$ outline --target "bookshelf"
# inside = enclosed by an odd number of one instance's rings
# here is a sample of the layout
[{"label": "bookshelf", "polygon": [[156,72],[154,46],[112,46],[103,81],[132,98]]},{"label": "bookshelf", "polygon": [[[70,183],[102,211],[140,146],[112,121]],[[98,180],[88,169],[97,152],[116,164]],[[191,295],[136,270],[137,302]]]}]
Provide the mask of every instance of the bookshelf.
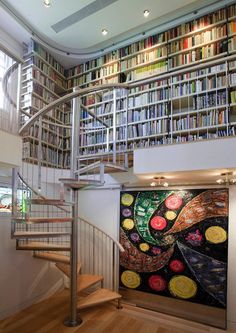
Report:
[{"label": "bookshelf", "polygon": [[[22,105],[27,112],[34,113],[51,101],[56,99],[75,86],[82,88],[107,83],[128,83],[130,87],[128,91],[116,90],[115,120],[116,150],[120,151],[159,145],[214,138],[235,135],[236,117],[236,3],[203,16],[181,24],[166,31],[146,37],[141,40],[66,70],[47,52],[35,42],[27,48],[23,76]],[[99,156],[112,153],[114,132],[113,119],[114,115],[113,104],[114,97],[108,90],[84,95],[81,102],[108,126],[108,130],[88,114],[86,108],[82,108],[81,117],[82,122],[80,155],[85,159],[94,156]],[[57,160],[51,156],[52,163],[68,166],[70,153],[70,130],[66,127],[63,133],[54,138],[52,129],[50,135],[45,129],[45,142],[56,146],[60,153]],[[49,119],[57,124],[71,125],[71,114],[66,104],[52,112]],[[37,135],[33,132],[27,142],[28,146],[26,150],[32,151],[32,155],[36,158],[32,141],[37,147]],[[48,146],[47,150],[53,151],[53,147]]]},{"label": "bookshelf", "polygon": [[[67,92],[67,85],[64,68],[42,47],[37,43],[32,40],[30,44],[24,46],[24,63],[22,73],[21,107],[27,116],[24,116],[22,120],[24,122],[31,116],[50,103],[54,101]],[[28,134],[24,139],[23,145],[24,155],[24,160],[31,163],[36,163],[37,160],[40,160],[42,165],[47,165],[62,168],[68,164],[64,162],[65,149],[68,149],[68,143],[65,138],[65,132],[64,125],[67,121],[68,115],[70,109],[68,104],[63,104],[49,112],[43,119],[42,124],[38,122],[31,127]]]}]

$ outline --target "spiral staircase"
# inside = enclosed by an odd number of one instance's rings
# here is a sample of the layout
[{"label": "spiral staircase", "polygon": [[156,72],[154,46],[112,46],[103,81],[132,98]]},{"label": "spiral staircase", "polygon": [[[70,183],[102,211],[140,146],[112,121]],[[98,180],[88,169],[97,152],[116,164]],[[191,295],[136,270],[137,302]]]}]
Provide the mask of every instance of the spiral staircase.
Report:
[{"label": "spiral staircase", "polygon": [[[82,322],[78,314],[80,310],[107,302],[117,300],[119,309],[121,296],[118,292],[118,283],[119,251],[124,251],[118,241],[91,223],[79,217],[78,192],[88,188],[96,188],[104,185],[106,173],[127,171],[128,165],[128,157],[125,151],[117,150],[116,130],[115,103],[114,98],[112,125],[108,125],[81,103],[82,97],[90,93],[101,94],[104,90],[115,94],[115,90],[126,88],[121,85],[108,85],[76,90],[51,103],[32,115],[21,109],[22,126],[19,132],[23,140],[23,162],[20,170],[14,169],[12,177],[13,198],[12,219],[12,238],[16,240],[16,249],[23,251],[32,251],[34,258],[38,260],[44,260],[55,263],[56,267],[64,274],[65,278],[70,284],[70,313],[64,324],[70,326],[77,326]],[[44,137],[47,126],[61,129],[64,125],[52,121],[54,115],[59,108],[71,107],[72,100],[72,125],[65,126],[71,140],[71,154],[67,168],[63,168],[64,164],[55,163],[54,166],[45,159],[44,152],[46,143]],[[108,137],[112,137],[112,143],[107,143],[103,153],[94,158],[84,158],[80,154],[80,141],[81,131],[86,131],[86,126],[81,122],[80,115],[83,110],[89,111],[90,123],[94,122],[94,126],[103,126]],[[38,159],[31,158],[24,144],[32,140],[37,149]],[[17,192],[20,188],[22,192],[21,210],[17,201]],[[32,138],[32,129],[37,129],[37,138]],[[113,134],[108,135],[111,130]],[[59,156],[59,149],[56,154]],[[112,146],[112,151],[108,146]]]}]

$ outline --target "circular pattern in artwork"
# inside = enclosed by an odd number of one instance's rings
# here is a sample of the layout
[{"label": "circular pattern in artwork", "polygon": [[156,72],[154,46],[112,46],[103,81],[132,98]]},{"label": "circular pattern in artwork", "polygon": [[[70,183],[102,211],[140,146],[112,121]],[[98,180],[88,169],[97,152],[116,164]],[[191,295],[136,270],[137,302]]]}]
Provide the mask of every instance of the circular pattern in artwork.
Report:
[{"label": "circular pattern in artwork", "polygon": [[184,263],[181,261],[177,259],[173,259],[175,260],[170,261],[169,266],[172,271],[176,273],[182,273],[184,271],[185,267]]},{"label": "circular pattern in artwork", "polygon": [[141,243],[139,246],[142,251],[145,252],[149,250],[150,246],[146,243]]},{"label": "circular pattern in artwork", "polygon": [[165,214],[166,219],[170,220],[171,221],[175,219],[177,215],[174,211],[167,211]]},{"label": "circular pattern in artwork", "polygon": [[212,226],[208,228],[205,233],[206,240],[211,243],[216,244],[222,243],[226,241],[227,237],[227,233],[226,232],[222,227],[218,226]]},{"label": "circular pattern in artwork", "polygon": [[136,288],[140,285],[141,281],[140,275],[137,273],[129,270],[125,270],[121,275],[121,280],[124,285],[129,288],[135,289]]},{"label": "circular pattern in artwork", "polygon": [[149,279],[148,281],[150,288],[158,292],[164,291],[165,290],[167,286],[167,282],[166,281],[162,276],[158,275],[152,275]]},{"label": "circular pattern in artwork", "polygon": [[182,275],[178,275],[180,276],[175,276],[170,280],[169,285],[169,290],[171,294],[175,297],[183,299],[187,299],[191,298],[195,296],[197,291],[197,286],[195,282],[191,279],[186,276]]},{"label": "circular pattern in artwork", "polygon": [[158,255],[162,253],[162,251],[160,247],[154,246],[153,246],[151,250],[151,251],[154,255]]},{"label": "circular pattern in artwork", "polygon": [[173,194],[169,196],[165,201],[165,205],[168,209],[172,210],[176,210],[180,208],[183,203],[183,199],[179,196],[175,194]]},{"label": "circular pattern in artwork", "polygon": [[140,236],[136,233],[132,233],[130,236],[131,240],[134,242],[139,242],[140,240]]},{"label": "circular pattern in artwork", "polygon": [[161,231],[162,230],[166,228],[167,223],[164,217],[158,216],[156,216],[152,218],[150,224],[153,229]]},{"label": "circular pattern in artwork", "polygon": [[122,223],[124,229],[129,230],[133,229],[134,227],[134,221],[131,219],[125,219]]},{"label": "circular pattern in artwork", "polygon": [[132,205],[132,204],[134,200],[134,197],[130,194],[126,193],[124,194],[123,194],[121,198],[121,202],[124,206],[128,206]]},{"label": "circular pattern in artwork", "polygon": [[125,217],[130,217],[132,213],[130,209],[126,208],[122,210],[122,215]]}]

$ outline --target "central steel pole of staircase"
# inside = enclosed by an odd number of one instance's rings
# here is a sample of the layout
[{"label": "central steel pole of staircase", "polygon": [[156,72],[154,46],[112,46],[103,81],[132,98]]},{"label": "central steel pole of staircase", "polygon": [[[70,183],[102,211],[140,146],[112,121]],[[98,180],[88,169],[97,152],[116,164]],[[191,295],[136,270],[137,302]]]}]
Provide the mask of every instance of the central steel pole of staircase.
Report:
[{"label": "central steel pole of staircase", "polygon": [[[78,213],[78,189],[72,188],[72,200],[73,204],[72,209],[72,221],[71,240],[70,263],[70,313],[69,317],[64,320],[64,325],[70,327],[75,327],[81,325],[82,321],[77,311],[77,276],[78,254],[78,225],[77,221]],[[80,105],[81,105],[79,96],[73,100],[73,105],[72,126],[71,149],[71,178],[75,179],[77,174],[75,171],[77,170],[78,166],[77,156],[79,148],[80,122],[80,114],[81,110]]]}]

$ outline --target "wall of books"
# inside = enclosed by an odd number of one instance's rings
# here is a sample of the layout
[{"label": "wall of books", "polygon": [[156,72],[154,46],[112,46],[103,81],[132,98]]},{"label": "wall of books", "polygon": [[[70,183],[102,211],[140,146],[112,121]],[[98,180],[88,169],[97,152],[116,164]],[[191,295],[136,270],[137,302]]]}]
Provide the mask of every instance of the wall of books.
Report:
[{"label": "wall of books", "polygon": [[[146,147],[153,145],[173,143],[235,135],[236,117],[236,5],[234,4],[216,11],[139,41],[67,70],[36,42],[26,46],[23,73],[22,106],[26,113],[33,114],[46,105],[60,96],[69,92],[72,87],[78,86],[82,88],[107,83],[128,83],[130,87],[126,94],[120,95],[116,103],[116,134],[119,150]],[[49,143],[62,150],[58,153],[54,153],[53,147],[46,147],[47,156],[51,156],[52,163],[60,163],[64,167],[68,165],[70,146],[70,134],[69,129],[55,138],[55,131],[45,128],[45,137]],[[84,131],[81,137],[81,153],[84,157],[105,152],[104,140],[108,141],[106,135],[97,129],[88,133]],[[103,95],[89,94],[83,98],[83,103],[102,119],[112,126],[113,121],[111,112],[112,102],[107,100]],[[70,105],[64,105],[53,110],[50,116],[56,124],[70,124],[71,118]],[[84,110],[81,117],[85,127],[92,127],[92,123]],[[32,151],[37,159],[37,152],[32,141],[28,140],[27,147],[30,157]],[[31,137],[37,139],[35,128]],[[55,154],[60,157],[57,161]]]}]

